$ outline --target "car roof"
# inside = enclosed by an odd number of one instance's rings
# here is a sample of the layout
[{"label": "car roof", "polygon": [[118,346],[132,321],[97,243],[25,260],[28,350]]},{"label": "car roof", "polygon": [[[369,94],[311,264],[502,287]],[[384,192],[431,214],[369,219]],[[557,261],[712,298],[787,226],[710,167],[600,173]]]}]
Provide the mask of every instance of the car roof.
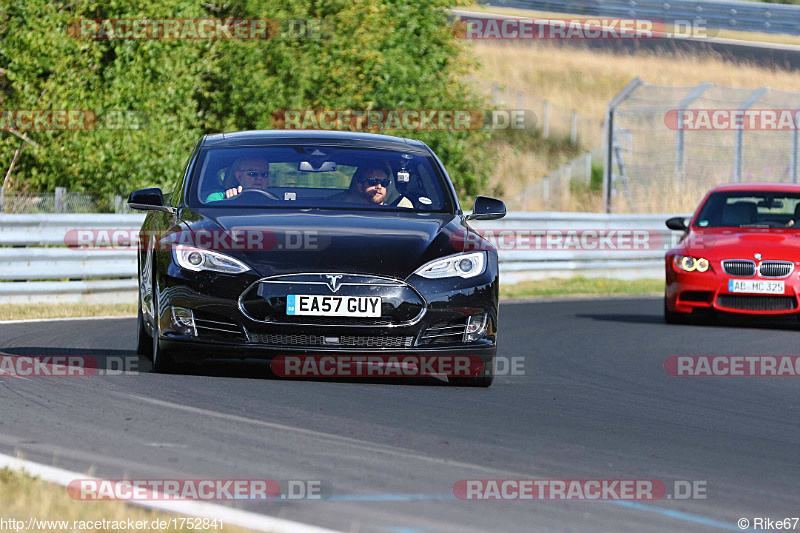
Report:
[{"label": "car roof", "polygon": [[765,182],[751,182],[747,183],[732,183],[715,186],[709,193],[728,191],[765,191],[788,192],[800,192],[800,184]]},{"label": "car roof", "polygon": [[272,144],[283,144],[300,141],[321,142],[339,144],[369,145],[386,147],[407,148],[411,146],[422,148],[427,147],[424,143],[418,140],[373,133],[338,131],[328,130],[250,130],[206,135],[203,145],[208,146],[248,146]]}]

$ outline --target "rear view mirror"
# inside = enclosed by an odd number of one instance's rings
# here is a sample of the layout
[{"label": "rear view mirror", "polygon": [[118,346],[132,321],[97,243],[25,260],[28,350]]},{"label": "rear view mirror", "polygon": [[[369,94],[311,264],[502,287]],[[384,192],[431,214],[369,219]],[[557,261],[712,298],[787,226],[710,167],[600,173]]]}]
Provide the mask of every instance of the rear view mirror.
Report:
[{"label": "rear view mirror", "polygon": [[783,207],[783,201],[768,198],[763,200],[759,201],[757,205],[758,208],[769,209],[778,209]]},{"label": "rear view mirror", "polygon": [[666,225],[669,229],[677,231],[684,231],[684,232],[688,230],[688,226],[686,224],[684,217],[675,217],[667,220]]},{"label": "rear view mirror", "polygon": [[309,172],[332,172],[337,170],[337,164],[333,161],[325,161],[315,166],[312,162],[306,161],[299,162],[297,167],[298,171]]}]

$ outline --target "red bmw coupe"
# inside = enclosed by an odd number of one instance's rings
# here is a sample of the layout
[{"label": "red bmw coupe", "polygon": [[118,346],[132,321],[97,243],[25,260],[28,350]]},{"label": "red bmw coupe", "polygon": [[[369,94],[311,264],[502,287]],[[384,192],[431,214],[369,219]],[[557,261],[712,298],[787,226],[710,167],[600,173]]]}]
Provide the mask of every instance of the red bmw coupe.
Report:
[{"label": "red bmw coupe", "polygon": [[691,316],[716,311],[756,315],[787,315],[800,313],[798,298],[800,291],[800,185],[790,184],[747,183],[722,185],[711,190],[701,203],[688,226],[682,216],[666,221],[668,229],[686,231],[678,246],[666,253],[665,321],[671,323],[691,321]]}]

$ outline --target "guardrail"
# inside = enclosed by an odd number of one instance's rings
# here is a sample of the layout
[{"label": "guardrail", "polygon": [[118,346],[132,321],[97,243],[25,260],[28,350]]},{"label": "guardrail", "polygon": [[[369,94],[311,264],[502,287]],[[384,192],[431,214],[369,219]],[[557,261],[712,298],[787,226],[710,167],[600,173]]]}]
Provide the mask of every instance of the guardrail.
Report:
[{"label": "guardrail", "polygon": [[[672,215],[626,215],[571,213],[511,213],[501,220],[476,222],[472,225],[494,240],[498,247],[504,283],[515,283],[521,280],[582,275],[589,277],[607,277],[627,279],[663,277],[663,253],[679,235],[664,228],[664,221]],[[93,303],[136,301],[136,252],[131,249],[106,248],[92,249],[66,248],[64,239],[71,230],[128,230],[140,228],[144,215],[127,215],[99,214],[63,215],[0,215],[0,303],[20,303],[81,301]],[[544,236],[540,246],[535,245],[536,236],[548,231],[552,234],[561,231],[566,240],[570,229],[603,232],[633,229],[667,237],[649,246],[598,250],[569,247],[551,247]]]},{"label": "guardrail", "polygon": [[[494,243],[498,249],[502,283],[513,284],[520,281],[559,277],[566,278],[578,276],[624,279],[658,279],[664,277],[664,256],[666,251],[677,243],[682,233],[668,230],[665,226],[665,220],[676,215],[665,214],[647,215],[623,215],[584,213],[545,212],[541,213],[511,213],[501,220],[476,222],[471,225]],[[587,247],[581,241],[582,237],[595,233],[598,239],[590,239]],[[631,230],[636,230],[641,238],[635,242]],[[604,237],[610,246],[603,246],[602,241]]]},{"label": "guardrail", "polygon": [[701,27],[756,32],[800,35],[800,8],[792,5],[776,4],[729,0],[725,1],[711,0],[695,1],[677,0],[486,0],[480,3],[492,6],[505,7],[588,16],[597,16],[657,20],[670,24],[680,21],[685,25],[692,24]]},{"label": "guardrail", "polygon": [[93,303],[134,301],[136,297],[137,276],[136,255],[134,250],[107,249],[85,250],[65,247],[65,239],[69,230],[88,229],[92,230],[139,229],[145,215],[85,214],[37,214],[33,215],[0,215],[0,303],[65,302],[83,301]]}]

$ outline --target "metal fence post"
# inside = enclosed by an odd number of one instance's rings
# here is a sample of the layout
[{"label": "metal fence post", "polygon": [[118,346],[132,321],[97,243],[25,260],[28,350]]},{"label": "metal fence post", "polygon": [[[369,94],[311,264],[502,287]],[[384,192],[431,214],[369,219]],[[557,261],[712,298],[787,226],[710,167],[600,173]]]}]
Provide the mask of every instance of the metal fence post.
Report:
[{"label": "metal fence post", "polygon": [[614,117],[615,111],[619,104],[626,100],[635,89],[644,84],[640,77],[636,77],[609,103],[606,109],[604,141],[604,172],[603,176],[604,212],[608,213],[612,213],[613,168],[614,158]]},{"label": "metal fence post", "polygon": [[[791,148],[790,161],[789,178],[792,183],[798,183],[798,142],[799,138],[797,126],[797,124],[791,131]],[[800,117],[800,110],[795,110],[795,117]]]},{"label": "metal fence post", "polygon": [[65,209],[65,202],[66,188],[62,187],[58,187],[55,189],[54,206],[54,213],[63,213]]},{"label": "metal fence post", "polygon": [[550,196],[549,191],[549,179],[548,177],[544,177],[542,181],[543,191],[542,197],[543,197],[546,207],[547,208],[549,208],[549,202]]},{"label": "metal fence post", "polygon": [[549,136],[549,103],[546,99],[543,103],[543,133],[542,131],[543,138],[547,139]]},{"label": "metal fence post", "polygon": [[[733,169],[735,182],[742,182],[743,162],[743,158],[742,154],[743,148],[743,128],[735,129],[734,150],[734,167]],[[765,93],[769,91],[769,88],[765,87],[760,88],[755,90],[742,104],[739,109],[743,111],[748,109],[758,101]]]},{"label": "metal fence post", "polygon": [[591,152],[586,152],[585,157],[585,177],[587,185],[591,185],[592,163],[592,156]]},{"label": "metal fence post", "polygon": [[680,185],[684,185],[685,169],[685,136],[683,120],[683,111],[697,99],[701,96],[704,91],[713,85],[711,82],[704,82],[699,85],[685,98],[678,103],[677,116],[676,149],[675,156],[675,174],[676,182]]},{"label": "metal fence post", "polygon": [[571,124],[570,139],[572,146],[577,145],[577,111],[572,109]]}]

